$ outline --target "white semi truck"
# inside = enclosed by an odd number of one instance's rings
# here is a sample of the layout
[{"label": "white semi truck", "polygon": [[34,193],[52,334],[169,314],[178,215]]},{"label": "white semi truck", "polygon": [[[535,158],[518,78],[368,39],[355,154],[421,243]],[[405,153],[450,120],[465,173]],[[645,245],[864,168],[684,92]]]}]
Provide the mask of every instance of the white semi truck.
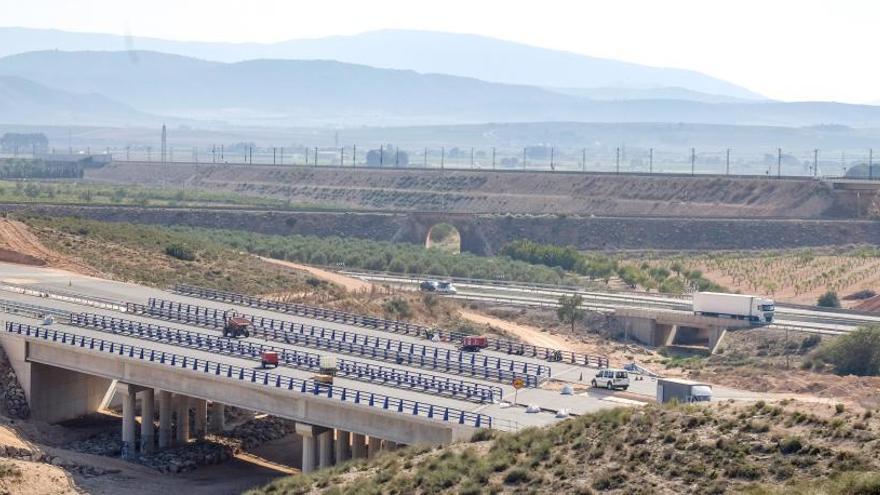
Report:
[{"label": "white semi truck", "polygon": [[693,313],[699,315],[748,321],[754,325],[765,325],[772,323],[775,309],[773,300],[751,295],[705,292],[695,292],[693,296]]}]

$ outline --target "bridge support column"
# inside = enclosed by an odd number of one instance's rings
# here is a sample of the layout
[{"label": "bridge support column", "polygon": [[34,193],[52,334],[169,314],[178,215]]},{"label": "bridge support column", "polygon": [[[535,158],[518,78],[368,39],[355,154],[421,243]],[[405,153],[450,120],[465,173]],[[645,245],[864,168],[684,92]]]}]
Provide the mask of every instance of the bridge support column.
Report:
[{"label": "bridge support column", "polygon": [[367,452],[366,439],[365,435],[354,433],[352,435],[351,445],[352,457],[358,459],[367,457]]},{"label": "bridge support column", "polygon": [[141,454],[150,454],[154,452],[154,443],[155,439],[154,430],[154,389],[146,389],[140,392],[141,396]]},{"label": "bridge support column", "polygon": [[350,446],[351,436],[349,431],[336,429],[335,449],[335,460],[336,464],[340,464],[349,459],[351,453]]},{"label": "bridge support column", "polygon": [[131,385],[125,384],[117,384],[117,392],[122,400],[122,457],[128,459],[132,459],[136,457],[136,428],[135,413],[137,388]]},{"label": "bridge support column", "polygon": [[[296,431],[302,438],[303,449],[302,452],[302,473],[310,473],[316,469],[316,459],[319,449],[318,438],[323,434],[331,432],[325,428],[301,423],[296,423],[295,427]],[[327,441],[329,443],[329,435],[326,435]],[[322,468],[323,466],[323,458],[322,456]]]},{"label": "bridge support column", "polygon": [[333,464],[333,430],[327,430],[318,435],[319,467],[322,469],[331,467]]},{"label": "bridge support column", "polygon": [[159,422],[158,443],[159,449],[164,449],[171,446],[172,407],[172,395],[169,391],[159,390]]},{"label": "bridge support column", "polygon": [[215,433],[222,433],[225,428],[225,404],[217,402],[213,402],[211,407],[210,424],[210,430]]},{"label": "bridge support column", "polygon": [[190,430],[189,411],[189,397],[181,395],[175,395],[176,409],[176,445],[184,445],[188,442]]},{"label": "bridge support column", "polygon": [[207,401],[202,399],[194,399],[195,420],[194,423],[194,435],[196,439],[203,440],[206,434],[207,416]]},{"label": "bridge support column", "polygon": [[381,448],[381,444],[382,440],[377,437],[370,436],[368,442],[368,458],[374,458],[379,452]]}]

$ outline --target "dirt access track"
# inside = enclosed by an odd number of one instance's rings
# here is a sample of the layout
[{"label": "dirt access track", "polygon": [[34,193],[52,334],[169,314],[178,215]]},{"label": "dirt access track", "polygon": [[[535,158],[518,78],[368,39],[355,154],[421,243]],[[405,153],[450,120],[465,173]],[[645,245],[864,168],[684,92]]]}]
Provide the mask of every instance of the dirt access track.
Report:
[{"label": "dirt access track", "polygon": [[810,219],[867,217],[877,202],[876,191],[854,194],[834,189],[831,184],[807,179],[783,179],[755,177],[629,175],[471,170],[434,170],[288,166],[220,165],[176,163],[170,166],[144,162],[115,162],[101,168],[86,170],[85,179],[103,183],[152,185],[182,184],[187,187],[288,200],[292,203],[337,209],[545,215],[645,216],[739,218],[793,218]]}]

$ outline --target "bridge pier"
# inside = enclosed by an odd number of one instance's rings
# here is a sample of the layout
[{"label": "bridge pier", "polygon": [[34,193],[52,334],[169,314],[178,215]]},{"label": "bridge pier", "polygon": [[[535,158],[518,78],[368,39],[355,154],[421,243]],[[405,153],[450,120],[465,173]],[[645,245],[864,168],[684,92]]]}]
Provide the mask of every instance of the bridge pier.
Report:
[{"label": "bridge pier", "polygon": [[217,402],[212,402],[210,418],[210,430],[215,433],[222,433],[225,428],[225,404]]},{"label": "bridge pier", "polygon": [[367,453],[366,436],[362,434],[354,433],[352,435],[351,445],[352,457],[356,459],[367,458]]},{"label": "bridge pier", "polygon": [[154,430],[154,390],[149,388],[141,391],[141,454],[150,454],[154,452],[154,443],[155,439]]},{"label": "bridge pier", "polygon": [[194,437],[199,440],[204,440],[206,434],[207,416],[207,401],[202,399],[193,399],[195,415],[194,426]]},{"label": "bridge pier", "polygon": [[329,429],[324,431],[318,435],[319,468],[322,469],[329,468],[333,463],[333,447],[332,443],[333,439],[333,429]]},{"label": "bridge pier", "polygon": [[335,460],[336,464],[341,464],[351,458],[351,447],[350,449],[351,435],[349,431],[337,429],[334,449],[335,455]]},{"label": "bridge pier", "polygon": [[175,395],[176,409],[176,437],[175,444],[179,446],[184,445],[188,442],[190,434],[189,407],[189,397],[177,394]]},{"label": "bridge pier", "polygon": [[302,473],[308,473],[313,472],[317,466],[316,460],[320,459],[321,467],[329,467],[329,461],[332,454],[331,449],[331,440],[332,431],[326,428],[300,423],[296,423],[295,427],[296,433],[302,437]]},{"label": "bridge pier", "polygon": [[159,390],[159,421],[158,444],[159,449],[165,449],[171,446],[172,409],[172,395],[169,391],[163,390]]},{"label": "bridge pier", "polygon": [[370,436],[368,441],[367,450],[367,457],[371,459],[375,457],[379,452],[381,448],[381,444],[382,440],[377,437]]},{"label": "bridge pier", "polygon": [[116,390],[117,394],[121,397],[122,401],[122,457],[126,459],[132,459],[136,457],[137,444],[136,443],[136,398],[139,388],[133,385],[118,383]]}]

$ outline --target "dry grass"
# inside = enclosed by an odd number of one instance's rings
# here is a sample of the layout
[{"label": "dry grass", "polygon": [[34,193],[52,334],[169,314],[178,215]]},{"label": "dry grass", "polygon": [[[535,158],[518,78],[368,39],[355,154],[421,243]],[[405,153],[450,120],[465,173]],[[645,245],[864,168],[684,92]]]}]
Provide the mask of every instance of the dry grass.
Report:
[{"label": "dry grass", "polygon": [[[250,494],[340,493],[412,494],[443,493],[676,493],[735,493],[747,490],[757,493],[787,493],[809,482],[816,494],[877,493],[845,491],[855,483],[878,489],[880,481],[876,475],[852,475],[880,468],[880,454],[875,447],[880,434],[880,420],[828,407],[789,403],[771,406],[760,402],[747,407],[724,403],[705,408],[648,406],[642,409],[618,409],[582,416],[544,429],[528,429],[515,434],[478,434],[475,442],[432,450],[416,447],[382,456],[371,462],[358,461],[311,475],[281,479]],[[820,479],[825,485],[812,485]]]}]

